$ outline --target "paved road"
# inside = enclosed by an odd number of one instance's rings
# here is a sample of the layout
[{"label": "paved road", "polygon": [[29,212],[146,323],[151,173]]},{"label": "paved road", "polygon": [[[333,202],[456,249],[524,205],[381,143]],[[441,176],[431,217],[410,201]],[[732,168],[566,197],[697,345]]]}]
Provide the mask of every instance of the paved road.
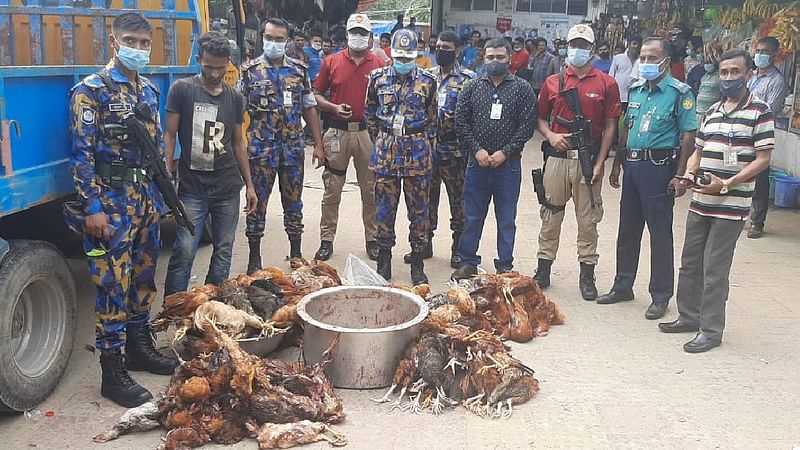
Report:
[{"label": "paved road", "polygon": [[[800,357],[800,276],[800,213],[786,210],[770,211],[765,238],[755,241],[740,239],[732,273],[728,328],[722,347],[703,355],[688,355],[680,347],[691,336],[662,334],[643,315],[647,306],[648,244],[643,244],[642,276],[636,284],[636,302],[605,306],[584,302],[578,293],[574,218],[568,208],[560,255],[554,266],[553,287],[546,292],[566,312],[567,324],[553,329],[550,335],[513,348],[515,355],[535,369],[542,388],[538,397],[517,409],[511,420],[483,420],[461,409],[447,411],[443,416],[391,414],[368,400],[378,393],[341,390],[348,419],[336,428],[347,435],[350,448],[493,448],[498,449],[541,448],[696,448],[789,449],[800,442]],[[83,261],[75,260],[71,266],[79,287],[80,313],[78,337],[69,369],[55,393],[41,407],[41,411],[54,410],[56,416],[31,422],[20,416],[0,417],[0,448],[90,449],[156,448],[163,433],[158,431],[125,437],[105,445],[91,443],[91,436],[110,427],[123,410],[100,397],[98,357],[85,348],[93,342],[92,310],[93,294]],[[539,225],[538,209],[529,179],[530,168],[540,165],[538,142],[531,143],[525,155],[517,241],[517,269],[528,274],[533,270]],[[597,273],[599,290],[606,291],[613,280],[615,243],[620,194],[605,184],[605,218],[600,227],[600,262]],[[342,268],[348,251],[365,258],[357,190],[347,190],[333,264]],[[310,166],[308,157],[304,254],[311,257],[317,246],[321,178]],[[282,256],[288,254],[279,202],[275,201],[269,207],[267,243],[274,243],[265,254],[266,264],[286,266]],[[435,240],[436,257],[426,265],[435,289],[442,288],[449,275],[449,233],[440,233]],[[247,252],[242,221],[233,260],[233,273],[245,271]],[[681,199],[676,207],[676,254],[680,253],[688,201]],[[481,249],[487,262],[494,256],[495,230],[492,218],[487,224]],[[407,282],[411,279],[401,260],[408,244],[400,244],[394,257],[396,281]],[[137,379],[154,392],[164,389],[166,377],[137,375]],[[203,248],[194,270],[202,283],[210,249]],[[398,216],[399,243],[405,240],[407,224],[403,213]],[[162,285],[169,251],[163,251],[157,279]],[[255,448],[255,441],[245,441],[234,448]],[[676,315],[673,303],[666,318]]]}]

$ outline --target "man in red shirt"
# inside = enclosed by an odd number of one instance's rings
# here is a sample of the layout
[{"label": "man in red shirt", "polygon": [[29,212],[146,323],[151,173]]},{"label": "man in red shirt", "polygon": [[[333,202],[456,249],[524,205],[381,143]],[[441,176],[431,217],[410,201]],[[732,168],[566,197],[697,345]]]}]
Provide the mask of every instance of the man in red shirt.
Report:
[{"label": "man in red shirt", "polygon": [[337,227],[342,190],[345,183],[349,160],[353,159],[361,192],[362,208],[362,219],[365,227],[366,249],[370,259],[377,260],[378,248],[375,241],[376,223],[376,214],[373,191],[374,187],[374,174],[368,169],[373,144],[368,133],[364,119],[364,109],[369,73],[373,70],[384,66],[384,62],[368,50],[372,26],[369,19],[365,14],[352,14],[347,23],[347,34],[348,48],[325,59],[314,85],[317,102],[326,118],[325,122],[329,127],[323,138],[324,153],[313,153],[318,167],[325,167],[323,174],[324,190],[320,228],[321,244],[314,258],[323,261],[328,260],[333,252],[333,243]]},{"label": "man in red shirt", "polygon": [[517,74],[517,70],[522,70],[527,68],[530,57],[529,52],[524,47],[525,42],[523,37],[517,37],[513,44],[513,52],[510,61],[510,70],[511,74]]},{"label": "man in red shirt", "polygon": [[[601,191],[604,163],[614,139],[621,108],[618,86],[614,79],[593,67],[591,63],[594,34],[591,28],[583,23],[571,28],[568,34],[568,56],[569,66],[562,74],[549,76],[541,88],[538,106],[538,129],[547,140],[544,144],[546,167],[543,179],[546,200],[540,210],[542,225],[539,237],[538,266],[534,277],[543,289],[550,284],[550,269],[557,253],[566,203],[571,197],[574,201],[578,228],[577,244],[581,271],[579,283],[582,296],[585,300],[595,300],[597,293],[594,276],[594,268],[598,261],[597,246],[598,235],[597,226],[603,215]],[[589,187],[583,179],[575,139],[570,136],[570,128],[556,119],[571,121],[577,116],[560,93],[577,88],[581,111],[584,117],[591,122],[591,146],[593,157],[593,176]],[[590,187],[593,195],[593,203],[589,193]]]}]

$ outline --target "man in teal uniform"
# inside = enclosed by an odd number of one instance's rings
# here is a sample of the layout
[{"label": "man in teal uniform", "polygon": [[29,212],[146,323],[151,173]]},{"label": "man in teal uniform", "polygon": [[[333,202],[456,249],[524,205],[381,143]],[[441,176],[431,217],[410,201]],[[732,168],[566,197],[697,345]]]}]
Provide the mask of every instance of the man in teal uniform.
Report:
[{"label": "man in teal uniform", "polygon": [[618,188],[620,169],[624,162],[623,185],[617,243],[617,265],[614,285],[609,293],[596,298],[598,304],[610,304],[634,299],[633,286],[637,271],[642,235],[645,223],[649,230],[651,246],[651,275],[649,287],[652,302],[645,315],[647,319],[654,320],[663,317],[674,291],[673,210],[674,198],[684,194],[685,189],[674,177],[676,173],[684,173],[686,162],[693,151],[695,135],[698,125],[695,112],[695,100],[689,86],[671,77],[669,73],[670,60],[667,41],[652,37],[643,42],[640,54],[640,81],[631,87],[625,121],[625,129],[619,142],[626,142],[626,148],[616,154],[610,180],[612,187]]}]

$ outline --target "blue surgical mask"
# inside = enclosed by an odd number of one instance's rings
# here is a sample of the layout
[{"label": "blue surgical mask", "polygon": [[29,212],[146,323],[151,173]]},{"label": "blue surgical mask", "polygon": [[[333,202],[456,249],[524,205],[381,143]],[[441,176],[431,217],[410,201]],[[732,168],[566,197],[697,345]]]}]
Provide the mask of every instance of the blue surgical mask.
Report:
[{"label": "blue surgical mask", "polygon": [[265,39],[263,42],[263,53],[265,57],[269,60],[273,60],[285,57],[285,50],[286,42],[277,42],[269,41]]},{"label": "blue surgical mask", "polygon": [[590,50],[575,48],[569,48],[568,53],[569,64],[576,67],[582,67],[586,65],[591,58],[591,54]]},{"label": "blue surgical mask", "polygon": [[150,51],[131,48],[120,44],[120,49],[118,50],[116,55],[118,60],[127,68],[137,72],[144,68],[150,62]]},{"label": "blue surgical mask", "polygon": [[567,50],[564,48],[559,48],[558,51],[558,55],[563,57],[567,55]]},{"label": "blue surgical mask", "polygon": [[716,68],[715,64],[706,63],[705,65],[704,63],[704,68],[707,73],[713,73],[716,69]]},{"label": "blue surgical mask", "polygon": [[640,77],[646,80],[653,80],[658,78],[662,73],[660,68],[661,62],[648,64],[649,63],[640,63],[639,68],[639,73]]},{"label": "blue surgical mask", "polygon": [[757,53],[754,57],[754,62],[757,68],[765,68],[769,66],[771,57],[769,54]]},{"label": "blue surgical mask", "polygon": [[393,67],[395,71],[399,74],[404,75],[410,73],[411,71],[416,65],[415,61],[411,61],[407,63],[402,63],[396,59],[393,62]]}]

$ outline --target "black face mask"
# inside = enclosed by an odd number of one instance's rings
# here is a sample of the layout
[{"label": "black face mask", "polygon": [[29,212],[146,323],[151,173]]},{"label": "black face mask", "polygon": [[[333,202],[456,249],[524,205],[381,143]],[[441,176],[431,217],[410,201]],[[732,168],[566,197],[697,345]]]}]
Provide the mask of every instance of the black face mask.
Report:
[{"label": "black face mask", "polygon": [[509,63],[507,62],[492,61],[485,64],[485,68],[488,75],[495,77],[503,76],[507,74],[509,70]]},{"label": "black face mask", "polygon": [[438,49],[436,52],[436,60],[439,65],[445,66],[449,66],[454,64],[456,56],[456,52],[451,50]]}]

